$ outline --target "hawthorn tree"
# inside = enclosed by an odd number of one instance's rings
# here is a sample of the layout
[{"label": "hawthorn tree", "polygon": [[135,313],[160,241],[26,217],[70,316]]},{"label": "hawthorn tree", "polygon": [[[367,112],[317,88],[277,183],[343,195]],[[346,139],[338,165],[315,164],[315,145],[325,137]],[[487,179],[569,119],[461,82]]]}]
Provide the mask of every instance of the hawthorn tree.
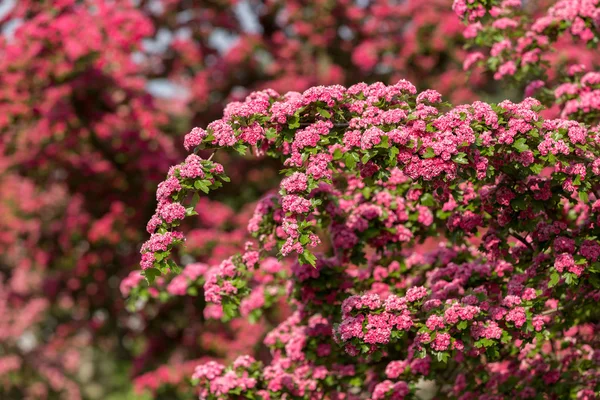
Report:
[{"label": "hawthorn tree", "polygon": [[[147,227],[152,236],[142,247],[142,274],[150,283],[165,273],[182,273],[169,284],[181,291],[203,292],[205,301],[217,308],[210,314],[226,321],[240,314],[257,316],[279,296],[284,296],[294,313],[264,337],[273,357],[266,366],[249,356],[240,356],[229,367],[213,361],[198,366],[192,376],[199,385],[201,398],[339,398],[345,395],[378,399],[414,396],[422,379],[434,380],[439,395],[451,398],[533,398],[537,396],[593,398],[599,389],[598,310],[594,306],[600,297],[600,245],[598,238],[599,131],[576,121],[541,118],[542,103],[532,98],[489,104],[480,101],[454,108],[442,102],[440,93],[429,89],[420,93],[404,79],[393,85],[320,86],[283,95],[271,90],[257,92],[226,107],[224,117],[209,124],[206,129],[195,128],[185,137],[185,147],[192,152],[183,163],[173,166],[157,191],[158,208]],[[177,250],[185,240],[179,223],[194,214],[199,195],[220,188],[229,181],[222,165],[196,155],[199,149],[231,149],[279,158],[284,176],[277,192],[267,194],[257,205],[247,229],[254,239],[246,243],[245,250],[211,267],[191,263],[181,268],[176,261]],[[440,240],[439,247],[429,253],[414,248],[429,238]]]}]

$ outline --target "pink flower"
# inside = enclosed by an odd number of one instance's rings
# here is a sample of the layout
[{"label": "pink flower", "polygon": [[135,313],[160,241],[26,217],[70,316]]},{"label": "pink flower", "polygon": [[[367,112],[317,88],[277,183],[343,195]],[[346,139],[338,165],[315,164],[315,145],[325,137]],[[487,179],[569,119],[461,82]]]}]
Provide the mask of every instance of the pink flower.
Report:
[{"label": "pink flower", "polygon": [[184,145],[185,149],[189,151],[190,149],[199,145],[204,139],[207,135],[206,131],[200,128],[196,127],[191,130],[191,132],[186,135],[184,139]]},{"label": "pink flower", "polygon": [[412,302],[418,301],[419,300],[426,296],[427,296],[428,292],[426,288],[422,286],[418,286],[420,287],[413,287],[409,289],[406,293],[406,297],[407,301]]},{"label": "pink flower", "polygon": [[443,329],[445,327],[444,323],[443,318],[437,315],[432,315],[427,319],[426,324],[427,328],[431,330],[435,330],[437,328]]},{"label": "pink flower", "polygon": [[442,351],[447,350],[450,345],[450,341],[451,337],[448,333],[438,333],[435,338],[431,345],[434,350],[438,351]]},{"label": "pink flower", "polygon": [[507,321],[513,321],[516,327],[520,327],[526,322],[526,318],[525,309],[522,307],[515,307],[515,308],[509,311],[505,318],[506,320]]},{"label": "pink flower", "polygon": [[159,204],[158,213],[163,220],[168,223],[172,223],[176,220],[181,220],[185,218],[186,212],[185,207],[178,203],[164,203],[160,205]]},{"label": "pink flower", "polygon": [[311,203],[309,200],[296,195],[287,195],[282,198],[282,207],[285,212],[289,212],[296,213],[300,214],[309,212],[311,208]]},{"label": "pink flower", "polygon": [[186,294],[188,286],[188,282],[186,277],[182,275],[178,275],[172,280],[167,287],[167,292],[172,295],[182,296]]},{"label": "pink flower", "polygon": [[286,190],[287,193],[296,193],[305,191],[307,188],[307,177],[305,173],[296,172],[283,180],[281,184],[281,187]]},{"label": "pink flower", "polygon": [[203,379],[212,380],[221,375],[225,368],[224,366],[214,361],[210,361],[204,364],[197,366],[192,377],[194,379]]}]

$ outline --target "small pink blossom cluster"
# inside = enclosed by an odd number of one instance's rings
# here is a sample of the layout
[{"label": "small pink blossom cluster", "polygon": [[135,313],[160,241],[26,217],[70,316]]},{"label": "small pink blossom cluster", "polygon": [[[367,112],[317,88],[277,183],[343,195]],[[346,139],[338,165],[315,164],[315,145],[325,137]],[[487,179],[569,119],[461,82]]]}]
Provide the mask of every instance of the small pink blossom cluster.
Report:
[{"label": "small pink blossom cluster", "polygon": [[[528,30],[519,34],[521,38],[516,47],[523,57],[522,63],[527,63],[528,53],[523,51],[534,42],[541,47],[550,45],[551,41],[556,40],[556,33],[551,36],[552,29],[557,30],[559,34],[567,31],[573,36],[585,42],[590,42],[598,35],[597,26],[600,19],[600,8],[597,0],[560,0],[551,6],[544,15],[534,20]],[[507,33],[523,24],[525,18],[518,14],[523,4],[516,0],[508,0],[487,2],[455,0],[452,8],[460,18],[468,21],[467,37],[490,29],[480,22],[487,16],[491,16],[491,28],[496,32],[503,32]],[[496,43],[504,48],[511,48],[510,42],[504,39]],[[492,56],[497,56],[499,51],[492,49]]]},{"label": "small pink blossom cluster", "polygon": [[[528,322],[527,309],[522,307],[538,297],[532,288],[521,289],[521,296],[509,294],[504,297],[488,297],[485,293],[489,290],[481,286],[472,294],[455,298],[456,284],[462,289],[473,273],[489,273],[494,266],[474,263],[464,265],[450,264],[432,271],[428,283],[433,290],[430,294],[425,287],[411,287],[402,298],[391,293],[383,302],[377,294],[348,297],[342,304],[342,321],[336,329],[336,339],[344,344],[347,352],[353,356],[363,352],[373,353],[377,347],[402,338],[404,333],[414,329],[418,331],[414,344],[416,350],[427,343],[435,353],[454,350],[478,356],[481,338],[498,340],[509,333],[515,336],[528,335],[520,329]],[[544,324],[542,316],[533,315],[528,318],[535,331],[540,331]],[[474,343],[474,349],[465,348],[465,343]],[[503,328],[498,325],[504,320]],[[421,319],[417,316],[426,313]],[[470,333],[466,330],[470,325]],[[515,291],[509,293],[520,293]]]},{"label": "small pink blossom cluster", "polygon": [[[222,185],[221,181],[229,178],[223,178],[223,166],[209,160],[204,160],[193,153],[186,158],[185,162],[170,168],[167,179],[159,184],[156,196],[158,205],[155,213],[147,224],[147,229],[151,236],[149,240],[142,245],[141,249],[142,259],[140,263],[146,277],[151,281],[158,274],[154,271],[167,272],[171,267],[166,264],[166,258],[173,247],[184,240],[183,232],[173,230],[186,216],[196,214],[195,207],[198,200],[193,198],[191,205],[186,208],[182,203],[188,200],[189,191],[201,190],[207,193],[212,188],[216,188]],[[151,272],[147,272],[150,268]],[[153,275],[149,278],[149,274]]]},{"label": "small pink blossom cluster", "polygon": [[583,77],[586,68],[597,66],[600,59],[597,49],[600,36],[600,3],[596,0],[559,0],[547,9],[545,4],[524,7],[519,1],[500,1],[488,2],[455,0],[455,11],[468,25],[463,35],[475,46],[464,62],[464,70],[473,69],[475,64],[481,65],[493,72],[496,80],[506,78],[524,84],[526,96],[536,95],[548,105],[557,104],[562,109],[561,117],[589,123],[597,123],[599,119],[597,110],[598,96],[595,83],[597,73],[589,72]]},{"label": "small pink blossom cluster", "polygon": [[585,72],[585,68],[581,68],[577,72],[573,73],[572,82],[565,82],[558,86],[554,90],[554,94],[556,101],[562,108],[561,117],[567,119],[573,119],[579,121],[591,123],[600,122],[600,72]]},{"label": "small pink blossom cluster", "polygon": [[[196,368],[191,378],[195,380],[202,386],[206,384],[208,388],[201,391],[200,396],[207,398],[208,393],[214,396],[221,397],[236,393],[244,393],[254,388],[257,382],[248,371],[253,367],[256,369],[256,362],[251,356],[243,356],[236,359],[233,363],[233,369],[226,371],[224,366],[213,361],[201,365]],[[238,369],[243,371],[238,373]]]}]

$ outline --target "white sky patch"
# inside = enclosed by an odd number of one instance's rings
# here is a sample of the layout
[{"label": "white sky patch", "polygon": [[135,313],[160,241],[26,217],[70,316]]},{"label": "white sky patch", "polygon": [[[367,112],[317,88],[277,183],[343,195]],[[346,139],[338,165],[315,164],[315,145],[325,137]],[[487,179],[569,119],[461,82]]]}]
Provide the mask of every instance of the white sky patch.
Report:
[{"label": "white sky patch", "polygon": [[258,18],[257,12],[258,10],[253,10],[248,1],[245,0],[238,3],[234,6],[234,11],[241,25],[243,30],[248,33],[262,33],[263,30]]},{"label": "white sky patch", "polygon": [[146,89],[152,96],[159,98],[163,98],[170,99],[174,98],[187,97],[189,93],[187,89],[181,85],[176,84],[172,82],[167,79],[155,79],[147,82]]}]

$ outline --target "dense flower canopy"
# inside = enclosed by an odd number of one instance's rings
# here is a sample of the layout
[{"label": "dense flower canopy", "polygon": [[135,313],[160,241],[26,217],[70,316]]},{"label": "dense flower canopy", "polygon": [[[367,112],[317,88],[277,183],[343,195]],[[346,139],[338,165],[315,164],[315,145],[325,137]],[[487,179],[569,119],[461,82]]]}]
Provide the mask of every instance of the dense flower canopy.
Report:
[{"label": "dense flower canopy", "polygon": [[[198,280],[196,263],[183,268],[182,289],[169,286],[170,293],[202,285],[205,301],[219,308],[206,317],[222,316],[226,320],[273,302],[270,298],[283,291],[295,312],[264,338],[271,351],[273,360],[265,367],[249,356],[238,358],[230,368],[213,361],[197,367],[194,376],[201,386],[201,398],[229,398],[241,393],[252,398],[336,398],[343,393],[369,394],[372,399],[403,398],[416,391],[422,375],[434,380],[445,396],[467,399],[483,395],[533,397],[539,393],[588,396],[600,385],[598,369],[584,367],[598,362],[597,335],[598,311],[591,306],[600,299],[600,245],[597,241],[600,132],[575,121],[540,118],[540,102],[530,97],[519,103],[505,101],[493,106],[482,102],[450,108],[435,90],[418,92],[413,85],[404,80],[392,85],[321,86],[282,95],[268,89],[226,106],[223,118],[209,124],[206,129],[195,128],[185,137],[186,148],[227,148],[280,158],[284,175],[278,193],[269,193],[258,204],[247,228],[255,240],[247,242],[245,251],[204,269],[203,279]],[[228,181],[221,165],[194,153],[172,168],[157,192],[158,207],[147,227],[152,236],[142,247],[142,273],[151,283],[159,274],[180,271],[172,256],[185,237],[177,227],[184,218],[194,214],[199,193],[217,189]],[[432,237],[442,241],[433,252],[415,251],[424,240]],[[533,369],[539,372],[508,384],[505,375]],[[273,256],[292,261],[286,270]]]}]

